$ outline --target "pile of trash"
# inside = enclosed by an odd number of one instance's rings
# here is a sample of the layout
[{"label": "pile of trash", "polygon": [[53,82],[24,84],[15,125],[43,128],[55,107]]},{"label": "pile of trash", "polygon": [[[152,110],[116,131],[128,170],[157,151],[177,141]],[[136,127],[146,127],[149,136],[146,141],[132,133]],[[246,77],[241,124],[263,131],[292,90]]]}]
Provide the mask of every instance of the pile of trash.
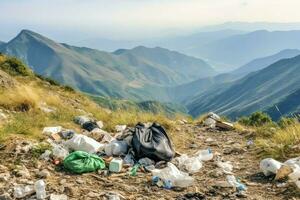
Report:
[{"label": "pile of trash", "polygon": [[209,112],[206,116],[204,121],[204,125],[212,129],[219,128],[217,129],[224,130],[232,130],[233,128],[233,124],[222,120],[220,116],[212,112]]},{"label": "pile of trash", "polygon": [[283,163],[271,158],[267,158],[262,160],[260,163],[260,168],[264,175],[266,176],[270,176],[275,175],[275,180],[282,180],[286,178],[287,178],[292,182],[299,188],[300,188],[300,157],[296,157],[298,158],[293,158],[288,160]]}]

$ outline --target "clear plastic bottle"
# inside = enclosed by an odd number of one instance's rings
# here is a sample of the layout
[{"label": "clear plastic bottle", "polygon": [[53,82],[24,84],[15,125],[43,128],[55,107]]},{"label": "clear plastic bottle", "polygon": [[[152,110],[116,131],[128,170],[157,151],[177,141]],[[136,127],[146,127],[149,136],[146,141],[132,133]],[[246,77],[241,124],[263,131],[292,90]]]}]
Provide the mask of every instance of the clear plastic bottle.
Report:
[{"label": "clear plastic bottle", "polygon": [[36,193],[36,195],[37,199],[42,200],[40,199],[45,199],[46,197],[46,185],[44,181],[43,180],[39,180],[37,181],[36,181],[34,186]]},{"label": "clear plastic bottle", "polygon": [[213,154],[211,150],[212,149],[208,149],[204,150],[201,150],[196,153],[196,154],[201,161],[208,161],[213,159]]}]

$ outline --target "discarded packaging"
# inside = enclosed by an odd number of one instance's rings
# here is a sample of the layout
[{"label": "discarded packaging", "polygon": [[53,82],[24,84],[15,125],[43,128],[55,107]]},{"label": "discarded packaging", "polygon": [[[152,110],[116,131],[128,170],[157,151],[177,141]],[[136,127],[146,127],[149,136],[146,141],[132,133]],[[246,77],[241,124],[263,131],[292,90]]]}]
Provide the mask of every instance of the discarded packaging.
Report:
[{"label": "discarded packaging", "polygon": [[156,176],[160,178],[164,181],[170,181],[172,187],[186,187],[190,186],[194,183],[194,179],[188,175],[188,174],[177,169],[175,165],[171,163],[168,163],[166,168],[160,169],[155,169],[151,171],[153,176]]},{"label": "discarded packaging", "polygon": [[201,160],[202,161],[208,161],[213,159],[213,154],[211,150],[212,149],[207,149],[205,150],[199,150],[196,154],[197,158]]},{"label": "discarded packaging", "polygon": [[269,176],[273,174],[277,174],[277,171],[281,168],[282,164],[282,163],[275,160],[271,158],[265,158],[267,159],[263,159],[260,163],[260,168],[264,174],[265,176]]},{"label": "discarded packaging", "polygon": [[156,123],[154,123],[148,128],[143,124],[142,123],[138,123],[135,128],[132,140],[132,143],[133,149],[135,153],[136,158],[142,158],[147,157],[155,161],[171,161],[175,154],[175,152],[168,136],[163,127]]},{"label": "discarded packaging", "polygon": [[206,120],[205,118],[204,125],[209,127],[210,128],[215,128],[216,124],[216,121],[215,120],[211,118],[207,118]]},{"label": "discarded packaging", "polygon": [[167,180],[163,180],[160,178],[156,176],[153,176],[152,179],[152,183],[153,185],[157,185],[158,187],[162,187],[166,189],[170,189],[172,188],[172,184],[171,181]]},{"label": "discarded packaging", "polygon": [[115,128],[116,131],[119,132],[123,132],[126,128],[128,126],[124,125],[116,125]]},{"label": "discarded packaging", "polygon": [[23,198],[29,195],[32,195],[35,191],[33,186],[32,185],[28,185],[26,186],[16,186],[14,189],[14,196],[16,199]]},{"label": "discarded packaging", "polygon": [[89,117],[85,116],[76,116],[74,119],[75,123],[79,124],[81,126],[85,123],[91,121],[91,119]]},{"label": "discarded packaging", "polygon": [[91,172],[96,171],[100,169],[104,169],[105,168],[105,164],[104,160],[96,155],[81,151],[75,151],[67,156],[63,161],[64,167],[72,172],[80,174],[83,173],[87,172]]},{"label": "discarded packaging", "polygon": [[61,159],[62,160],[69,155],[69,151],[67,150],[63,147],[59,145],[55,144],[53,145],[51,146],[53,146],[52,153],[53,157],[57,159]]},{"label": "discarded packaging", "polygon": [[118,159],[114,158],[115,159],[112,159],[109,165],[109,171],[114,172],[121,172],[123,163],[123,160],[122,159]]},{"label": "discarded packaging", "polygon": [[42,155],[41,153],[40,159],[42,159],[48,161],[50,160],[50,156],[52,152],[50,150],[46,150]]},{"label": "discarded packaging", "polygon": [[38,200],[45,199],[47,195],[46,194],[46,185],[44,181],[43,180],[40,180],[36,181],[34,186],[36,194],[36,197]]},{"label": "discarded packaging", "polygon": [[93,139],[84,135],[79,134],[75,134],[70,140],[66,141],[65,145],[69,148],[76,151],[84,151],[90,153],[95,153],[99,151],[104,149],[105,145],[100,143]]},{"label": "discarded packaging", "polygon": [[210,112],[207,114],[207,118],[210,118],[216,120],[214,121],[219,121],[221,119],[220,116],[212,112]]},{"label": "discarded packaging", "polygon": [[51,194],[50,196],[50,200],[68,200],[68,197],[66,195],[62,194],[61,195]]},{"label": "discarded packaging", "polygon": [[216,123],[216,127],[218,127],[225,130],[232,130],[234,127],[232,123],[220,121],[217,121]]},{"label": "discarded packaging", "polygon": [[234,187],[239,191],[245,191],[247,188],[244,184],[240,183],[240,181],[236,179],[234,175],[227,175],[226,177],[228,184],[232,186],[233,187]]},{"label": "discarded packaging", "polygon": [[126,164],[132,166],[135,164],[135,160],[133,155],[130,153],[128,153],[124,158],[123,160],[125,165]]},{"label": "discarded packaging", "polygon": [[62,131],[62,127],[61,126],[57,126],[55,127],[46,127],[44,128],[42,133],[51,136],[49,135],[56,134]]},{"label": "discarded packaging", "polygon": [[107,156],[115,156],[126,155],[128,151],[128,146],[126,141],[122,141],[114,140],[113,141],[106,145],[105,148],[105,152]]},{"label": "discarded packaging", "polygon": [[148,158],[143,158],[139,160],[138,163],[143,166],[147,167],[148,166],[154,165],[156,163],[154,161]]}]

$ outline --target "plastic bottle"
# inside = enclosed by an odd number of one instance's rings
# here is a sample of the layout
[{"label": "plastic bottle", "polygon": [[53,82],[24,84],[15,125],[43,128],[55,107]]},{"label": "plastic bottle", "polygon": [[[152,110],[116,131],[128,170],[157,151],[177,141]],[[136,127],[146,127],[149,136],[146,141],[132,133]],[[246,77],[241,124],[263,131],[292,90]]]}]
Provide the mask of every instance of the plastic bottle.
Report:
[{"label": "plastic bottle", "polygon": [[199,159],[202,161],[208,161],[213,159],[213,154],[211,150],[212,149],[208,149],[206,150],[201,150],[196,153],[197,154]]},{"label": "plastic bottle", "polygon": [[34,187],[36,192],[36,196],[38,200],[47,198],[46,197],[46,185],[44,181],[43,180],[39,180],[37,182],[36,180]]}]

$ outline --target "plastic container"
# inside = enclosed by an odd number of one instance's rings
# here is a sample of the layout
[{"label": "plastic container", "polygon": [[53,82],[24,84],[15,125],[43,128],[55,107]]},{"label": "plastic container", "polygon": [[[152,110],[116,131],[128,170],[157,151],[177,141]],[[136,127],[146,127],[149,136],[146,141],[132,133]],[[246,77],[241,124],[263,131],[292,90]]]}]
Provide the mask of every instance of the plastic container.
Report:
[{"label": "plastic container", "polygon": [[174,164],[170,163],[168,163],[166,168],[160,169],[156,169],[152,170],[152,175],[161,178],[164,182],[169,181],[170,181],[170,184],[175,187],[183,187],[183,188],[191,186],[194,182],[194,179],[188,175],[188,174],[177,169],[177,168]]},{"label": "plastic container", "polygon": [[267,159],[263,159],[260,163],[260,168],[262,172],[263,172],[265,176],[269,176],[273,174],[276,174],[279,169],[281,168],[282,164],[282,163],[275,160],[271,158],[265,158]]},{"label": "plastic container", "polygon": [[107,156],[115,156],[126,155],[128,151],[128,145],[126,141],[113,140],[113,141],[106,145],[105,148],[105,152]]},{"label": "plastic container", "polygon": [[175,158],[174,160],[179,169],[180,169],[189,173],[195,173],[199,171],[202,167],[202,163],[200,159],[197,157],[189,157],[185,154],[184,154],[179,157]]},{"label": "plastic container", "polygon": [[84,135],[80,134],[75,134],[70,140],[66,141],[65,145],[69,148],[76,151],[84,151],[90,153],[95,153],[104,149],[105,147],[105,145],[100,143],[93,139]]},{"label": "plastic container", "polygon": [[18,199],[21,198],[23,198],[34,193],[34,187],[32,185],[29,185],[25,186],[16,186],[14,189],[14,197]]},{"label": "plastic container", "polygon": [[201,150],[196,153],[196,154],[199,160],[200,159],[202,161],[208,161],[213,159],[213,154],[211,150],[212,149],[209,149],[205,150]]},{"label": "plastic container", "polygon": [[109,165],[109,171],[114,172],[121,172],[123,163],[123,160],[122,159],[118,159],[114,158],[114,160],[113,158]]},{"label": "plastic container", "polygon": [[234,187],[239,191],[245,191],[247,188],[244,184],[240,183],[235,177],[234,175],[228,175],[227,174],[226,179],[229,185],[232,185],[230,186]]},{"label": "plastic container", "polygon": [[44,181],[42,180],[38,180],[37,182],[36,180],[34,187],[36,192],[36,196],[38,200],[43,199],[47,198],[46,197],[46,185]]},{"label": "plastic container", "polygon": [[48,135],[59,133],[62,131],[62,127],[60,126],[56,126],[58,127],[46,127],[44,128],[42,133]]}]

